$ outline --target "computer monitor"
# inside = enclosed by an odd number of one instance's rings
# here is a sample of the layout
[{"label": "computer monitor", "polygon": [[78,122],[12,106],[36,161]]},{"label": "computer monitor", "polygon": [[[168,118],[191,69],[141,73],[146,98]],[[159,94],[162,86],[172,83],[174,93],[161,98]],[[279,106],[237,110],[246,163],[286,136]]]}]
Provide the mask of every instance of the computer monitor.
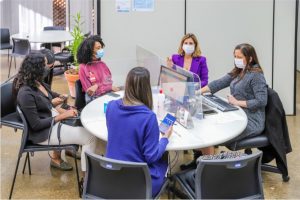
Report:
[{"label": "computer monitor", "polygon": [[194,82],[194,74],[191,72],[186,70],[179,66],[175,65],[174,64],[173,69],[174,69],[179,73],[187,77],[188,78],[187,81],[190,82]]},{"label": "computer monitor", "polygon": [[185,74],[180,73],[174,69],[172,68],[167,67],[163,65],[161,65],[160,73],[159,78],[159,84],[161,83],[178,82],[188,82],[188,78],[190,77],[183,75]]},{"label": "computer monitor", "polygon": [[181,71],[161,65],[161,69],[159,82],[164,94],[165,94],[167,101],[165,101],[164,109],[168,112],[175,113],[178,122],[187,128],[193,128],[193,123],[192,116],[195,116],[201,106],[201,102],[199,102],[195,93],[195,83],[189,81],[193,80],[194,75],[191,73]]},{"label": "computer monitor", "polygon": [[159,84],[161,87],[165,95],[174,99],[178,101],[183,104],[184,104],[188,97],[195,94],[195,91],[193,82],[189,82],[193,79],[193,74],[184,73],[180,73],[180,72],[172,68],[167,67],[163,65],[161,65],[161,69],[159,79]]}]

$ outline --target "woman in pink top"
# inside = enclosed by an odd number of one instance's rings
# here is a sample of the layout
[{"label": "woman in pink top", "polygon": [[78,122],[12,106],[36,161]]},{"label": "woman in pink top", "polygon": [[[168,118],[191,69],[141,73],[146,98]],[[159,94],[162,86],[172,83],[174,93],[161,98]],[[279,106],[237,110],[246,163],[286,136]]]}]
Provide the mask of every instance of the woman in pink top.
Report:
[{"label": "woman in pink top", "polygon": [[78,50],[77,57],[78,61],[80,64],[79,76],[84,92],[86,93],[85,98],[87,103],[100,96],[110,91],[117,91],[120,90],[116,87],[112,86],[112,78],[111,73],[109,69],[105,63],[101,59],[104,54],[104,49],[103,49],[105,45],[99,35],[95,35],[87,38],[83,41]]}]

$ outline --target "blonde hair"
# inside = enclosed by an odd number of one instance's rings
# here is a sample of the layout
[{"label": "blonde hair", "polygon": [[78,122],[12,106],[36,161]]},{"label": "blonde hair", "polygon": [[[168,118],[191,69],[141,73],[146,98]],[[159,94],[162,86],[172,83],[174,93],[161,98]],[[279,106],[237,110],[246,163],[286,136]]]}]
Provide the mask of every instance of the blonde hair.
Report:
[{"label": "blonde hair", "polygon": [[192,54],[192,57],[199,57],[201,56],[201,52],[199,43],[195,35],[191,33],[189,33],[185,35],[182,39],[179,46],[178,50],[178,54],[183,55],[185,54],[184,50],[182,48],[183,44],[186,39],[190,38],[194,41],[195,45],[195,50]]}]

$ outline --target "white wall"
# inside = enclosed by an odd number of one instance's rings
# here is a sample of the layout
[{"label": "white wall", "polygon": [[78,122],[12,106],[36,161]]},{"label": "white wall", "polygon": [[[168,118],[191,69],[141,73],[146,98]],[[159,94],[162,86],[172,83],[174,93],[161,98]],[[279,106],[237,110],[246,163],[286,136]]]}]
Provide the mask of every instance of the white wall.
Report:
[{"label": "white wall", "polygon": [[127,73],[132,67],[135,67],[136,45],[139,45],[154,52],[159,56],[164,59],[177,51],[180,40],[184,33],[184,0],[167,0],[155,1],[154,12],[135,12],[131,11],[127,13],[120,13],[116,12],[115,1],[107,0],[101,0],[101,35],[106,45],[105,50],[105,55],[104,60],[108,65],[112,72],[114,81],[117,84],[124,84]]},{"label": "white wall", "polygon": [[[295,10],[296,0],[275,0],[275,4],[276,8],[275,12],[274,53],[274,65],[272,70],[272,48],[273,26],[273,0],[187,0],[187,32],[192,32],[197,35],[202,49],[203,55],[207,57],[209,72],[209,81],[213,80],[222,76],[233,68],[233,50],[236,45],[240,43],[250,43],[255,47],[268,84],[276,90],[281,98],[287,114],[293,114],[294,102],[294,55],[295,21]],[[184,26],[184,0],[179,0],[173,1],[169,0],[159,1],[155,1],[155,11],[148,13],[140,13],[136,12],[124,13],[116,13],[115,8],[115,1],[101,0],[101,23],[102,35],[107,45],[105,59],[110,60],[125,58],[133,58],[135,55],[135,45],[137,44],[147,49],[151,50],[163,58],[177,51],[178,45],[180,40],[183,35]],[[120,61],[111,65],[112,73],[125,78],[126,74],[125,68],[129,66],[130,61]],[[226,90],[220,95],[224,95],[230,91]]]},{"label": "white wall", "polygon": [[[9,28],[12,35],[19,32],[23,32],[38,31],[42,30],[44,26],[53,26],[53,9],[52,0],[0,0],[1,20],[1,27]],[[70,0],[70,4],[68,4],[69,0],[66,0],[68,6],[70,5],[70,14],[71,16],[78,12],[81,13],[84,21],[83,28],[84,33],[93,30],[92,23],[92,11],[93,3],[97,1],[93,0]],[[73,24],[72,16],[71,18],[71,29]],[[67,18],[67,24],[68,22],[68,16]]]},{"label": "white wall", "polygon": [[[264,71],[267,83],[271,85],[272,77],[272,30],[273,0],[256,1],[250,0],[243,0],[243,2],[236,0],[228,0],[224,1],[218,0],[187,0],[187,32],[191,32],[197,35],[202,49],[203,55],[207,57],[209,72],[209,81],[219,78],[229,72],[233,69],[233,51],[236,45],[243,43],[248,43],[254,46],[257,52],[260,63]],[[219,92],[219,95],[224,96],[229,93],[229,89],[227,89]]]},{"label": "white wall", "polygon": [[5,27],[10,29],[10,34],[14,34],[20,32],[27,32],[38,31],[42,30],[44,26],[49,26],[53,25],[52,18],[53,18],[52,7],[52,0],[42,0],[44,1],[36,0],[2,0],[1,4],[1,8],[3,12],[1,12],[1,26]]},{"label": "white wall", "polygon": [[295,32],[295,10],[296,0],[277,0],[275,6],[275,27],[274,60],[274,88],[278,93],[281,99],[285,109],[286,114],[293,114],[294,108],[294,81],[295,83],[294,77],[295,69],[294,71]]},{"label": "white wall", "polygon": [[2,0],[4,1],[0,1],[0,12],[1,10],[0,14],[1,18],[0,17],[1,22],[0,20],[1,26],[3,28],[9,28],[11,23],[11,17],[7,15],[9,12],[11,8],[11,1],[7,0]]},{"label": "white wall", "polygon": [[[82,19],[82,20],[84,23],[82,25],[82,29],[83,33],[86,33],[90,31],[93,32],[94,28],[93,29],[92,16],[93,18],[92,14],[93,4],[97,1],[93,0],[68,0],[66,1],[71,3],[67,5],[70,6],[70,25],[72,26],[68,26],[72,29],[72,28],[74,24],[73,16],[76,15],[77,12],[80,12]],[[95,34],[97,30],[95,28]],[[98,16],[95,16],[95,20],[97,17]],[[67,20],[68,22],[68,18],[67,16]]]}]

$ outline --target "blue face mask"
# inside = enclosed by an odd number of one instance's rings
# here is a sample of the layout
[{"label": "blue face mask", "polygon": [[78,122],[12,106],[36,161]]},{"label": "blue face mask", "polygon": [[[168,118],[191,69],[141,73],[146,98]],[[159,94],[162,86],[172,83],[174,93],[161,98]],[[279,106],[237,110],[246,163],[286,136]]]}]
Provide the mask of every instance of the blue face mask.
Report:
[{"label": "blue face mask", "polygon": [[101,49],[97,51],[96,54],[96,58],[99,59],[103,57],[104,55],[104,49]]}]

